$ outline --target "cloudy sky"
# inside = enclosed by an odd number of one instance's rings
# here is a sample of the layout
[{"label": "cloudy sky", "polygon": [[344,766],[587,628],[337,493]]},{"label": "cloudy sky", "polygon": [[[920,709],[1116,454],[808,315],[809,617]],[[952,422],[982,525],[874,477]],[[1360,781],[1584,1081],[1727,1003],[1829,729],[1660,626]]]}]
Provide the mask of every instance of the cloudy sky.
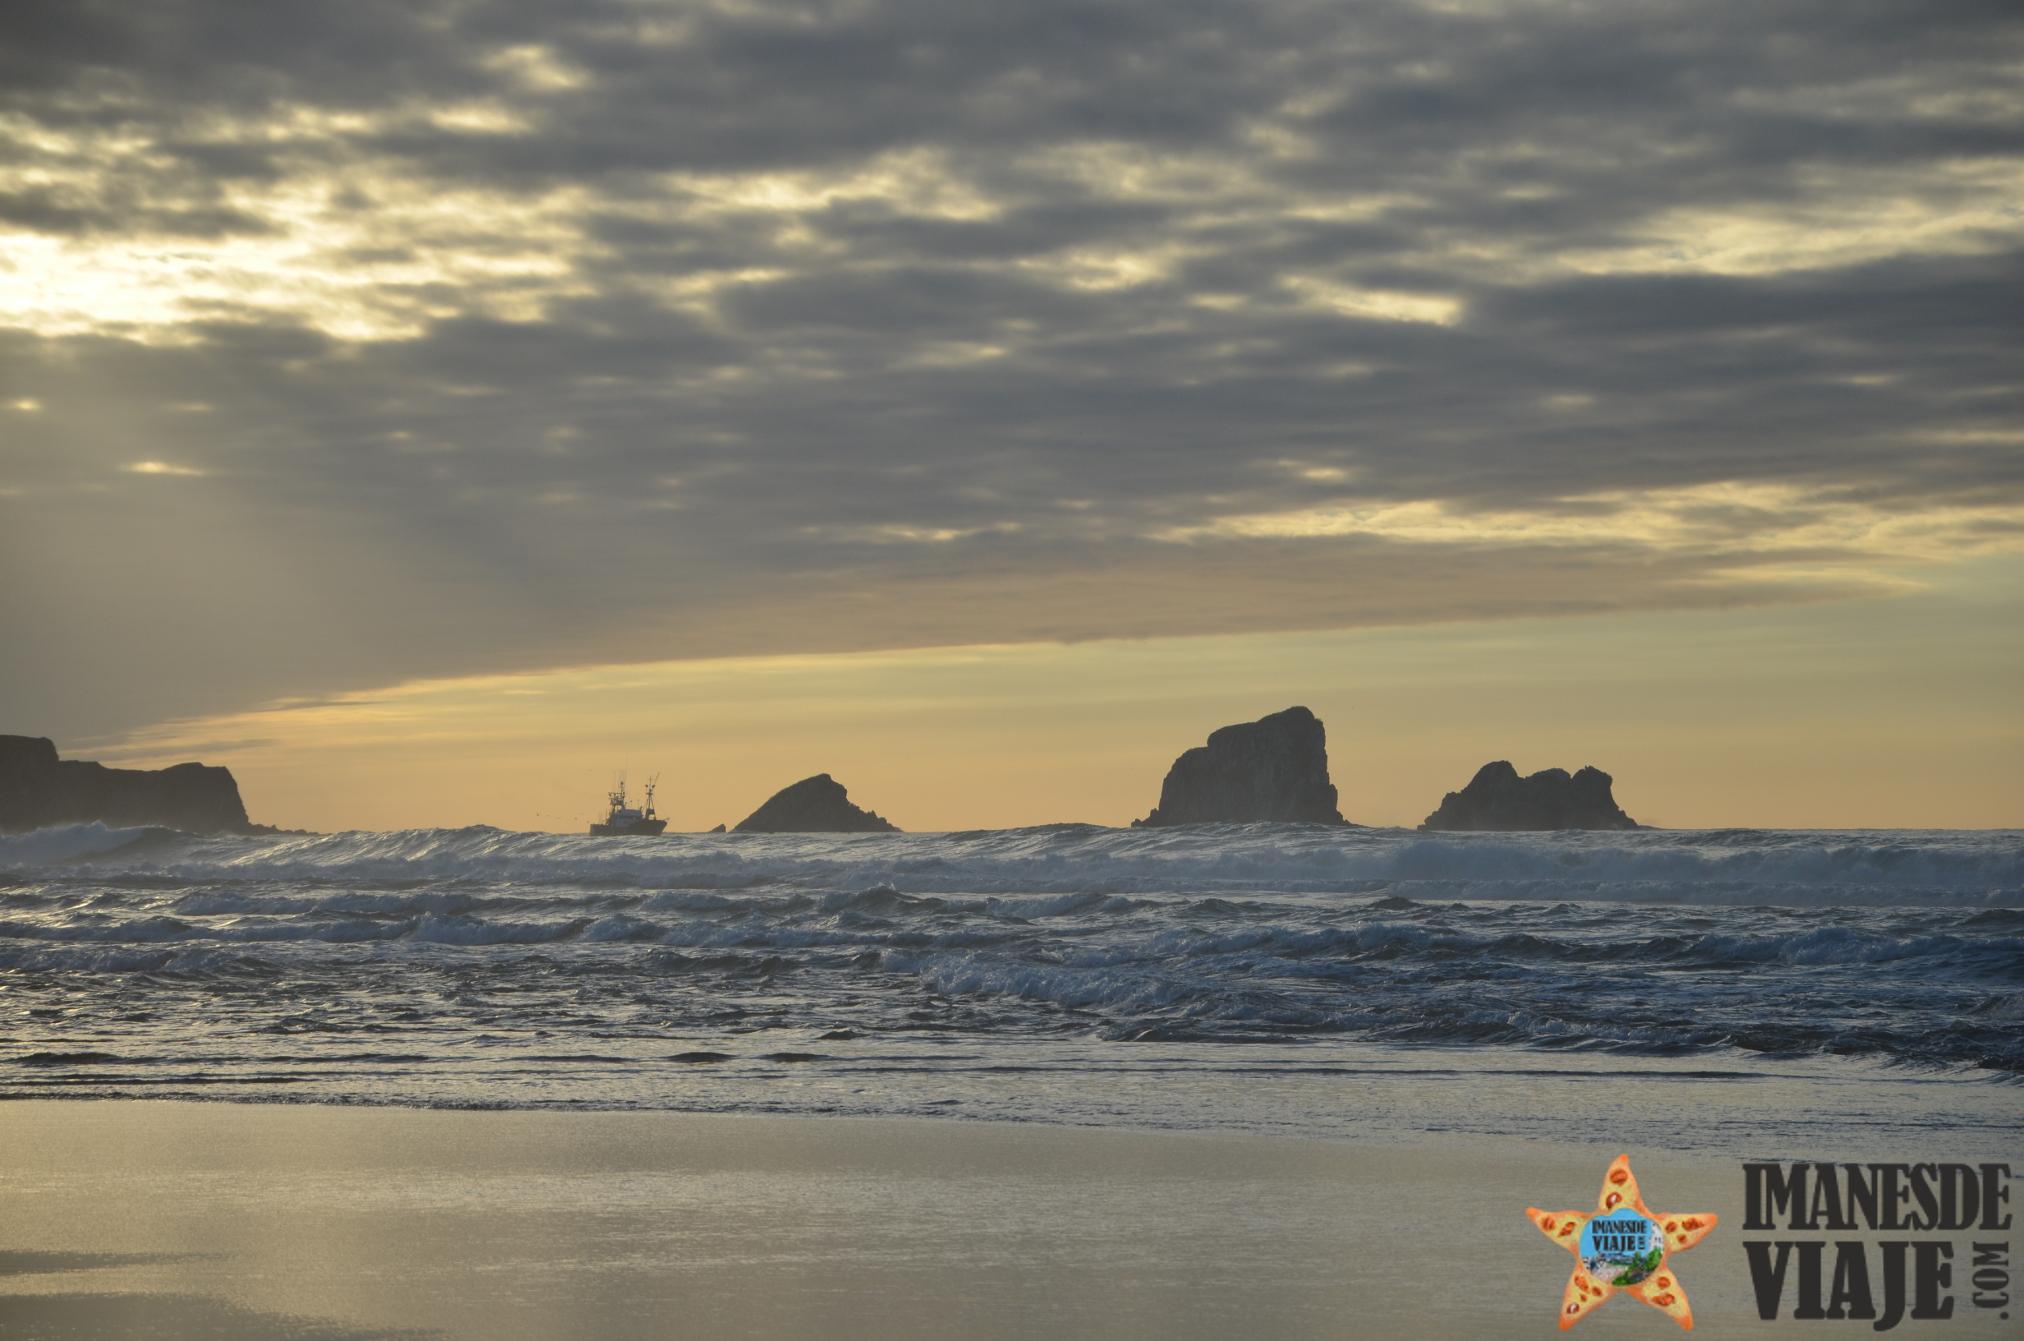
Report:
[{"label": "cloudy sky", "polygon": [[1170,757],[1220,723],[1304,700],[1323,713],[1351,817],[1414,821],[1485,759],[1612,768],[1631,813],[1672,823],[2024,823],[2024,366],[2024,12],[2011,0],[1392,0],[1039,0],[975,5],[947,0],[423,0],[271,5],[10,0],[0,24],[0,729],[53,735],[69,753],[232,763],[257,817],[318,826],[479,821],[572,828],[618,764],[669,769],[679,824],[737,818],[776,785],[824,768],[904,825],[930,827],[1142,814]]}]

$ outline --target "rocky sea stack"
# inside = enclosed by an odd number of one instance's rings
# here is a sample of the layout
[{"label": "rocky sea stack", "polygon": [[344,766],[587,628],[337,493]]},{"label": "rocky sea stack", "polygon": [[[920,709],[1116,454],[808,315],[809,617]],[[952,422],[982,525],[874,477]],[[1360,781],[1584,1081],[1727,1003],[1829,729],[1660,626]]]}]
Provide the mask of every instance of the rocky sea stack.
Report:
[{"label": "rocky sea stack", "polygon": [[1223,727],[1210,734],[1206,745],[1188,750],[1177,759],[1165,777],[1158,806],[1133,828],[1205,823],[1279,822],[1341,824],[1336,791],[1329,778],[1323,723],[1308,709],[1297,705],[1254,722]]},{"label": "rocky sea stack", "polygon": [[814,832],[899,832],[898,828],[880,816],[849,802],[847,789],[824,772],[782,789],[736,826],[733,832],[791,833]]},{"label": "rocky sea stack", "polygon": [[21,831],[50,825],[98,821],[113,826],[160,825],[195,833],[252,831],[234,779],[227,768],[186,763],[159,770],[112,769],[96,762],[60,759],[51,739],[0,734],[0,831]]},{"label": "rocky sea stack", "polygon": [[1614,802],[1611,775],[1588,765],[1572,775],[1557,767],[1521,777],[1509,761],[1497,761],[1484,765],[1462,791],[1448,793],[1439,808],[1419,826],[1423,830],[1474,831],[1581,830],[1623,830],[1641,827]]}]

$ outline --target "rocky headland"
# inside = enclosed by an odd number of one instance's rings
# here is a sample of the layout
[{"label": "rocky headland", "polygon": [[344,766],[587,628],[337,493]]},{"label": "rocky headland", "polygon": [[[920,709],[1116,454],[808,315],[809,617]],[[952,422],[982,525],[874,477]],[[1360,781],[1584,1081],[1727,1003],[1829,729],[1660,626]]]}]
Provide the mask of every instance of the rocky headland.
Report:
[{"label": "rocky headland", "polygon": [[228,769],[189,762],[154,771],[113,768],[89,761],[60,759],[51,739],[0,734],[0,831],[23,831],[51,825],[97,821],[116,826],[159,825],[195,833],[258,831],[250,825],[234,778]]}]

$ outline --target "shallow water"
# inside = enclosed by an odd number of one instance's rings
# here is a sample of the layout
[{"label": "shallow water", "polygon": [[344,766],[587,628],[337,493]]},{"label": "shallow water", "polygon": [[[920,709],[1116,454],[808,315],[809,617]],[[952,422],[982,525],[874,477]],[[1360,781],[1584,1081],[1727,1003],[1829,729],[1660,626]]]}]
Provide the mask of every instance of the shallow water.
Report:
[{"label": "shallow water", "polygon": [[1395,1127],[1527,1134],[1564,1119],[1566,1081],[1665,1143],[1821,1135],[2011,1147],[2024,1119],[2024,834],[1679,832],[1456,836],[1274,825],[1121,832],[1078,825],[949,835],[698,836],[613,840],[477,829],[214,839],[89,825],[0,838],[0,1095],[168,1095],[473,1106],[575,1106],[926,1114],[1341,1135]]}]

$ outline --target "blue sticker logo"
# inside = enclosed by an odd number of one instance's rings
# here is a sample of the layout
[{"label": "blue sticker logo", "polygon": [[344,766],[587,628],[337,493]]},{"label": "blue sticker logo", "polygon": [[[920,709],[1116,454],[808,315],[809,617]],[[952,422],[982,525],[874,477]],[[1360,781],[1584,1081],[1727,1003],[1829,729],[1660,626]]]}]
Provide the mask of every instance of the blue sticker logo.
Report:
[{"label": "blue sticker logo", "polygon": [[1634,1209],[1626,1207],[1589,1220],[1580,1233],[1579,1256],[1584,1268],[1597,1284],[1625,1287],[1641,1283],[1657,1270],[1664,1254],[1663,1236],[1655,1222]]}]

